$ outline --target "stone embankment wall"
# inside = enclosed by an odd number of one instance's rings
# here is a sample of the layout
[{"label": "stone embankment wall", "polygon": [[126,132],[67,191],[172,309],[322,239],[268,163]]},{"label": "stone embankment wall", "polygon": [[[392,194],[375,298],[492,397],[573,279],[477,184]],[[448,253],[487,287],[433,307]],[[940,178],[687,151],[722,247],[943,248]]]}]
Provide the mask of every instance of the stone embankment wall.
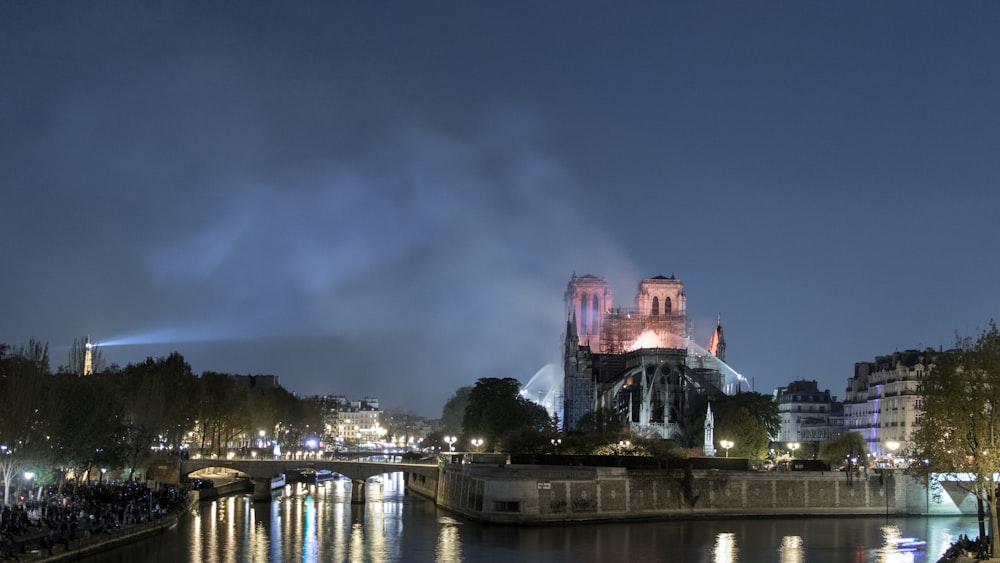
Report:
[{"label": "stone embankment wall", "polygon": [[840,472],[758,472],[748,471],[631,469],[610,467],[504,466],[485,466],[473,464],[444,464],[441,468],[439,482],[411,475],[407,481],[411,491],[433,498],[438,505],[476,520],[503,523],[544,523],[573,521],[660,518],[703,518],[765,516],[785,516],[876,515],[910,513],[906,505],[908,495],[896,492],[906,489],[903,476],[868,473],[849,476]]}]

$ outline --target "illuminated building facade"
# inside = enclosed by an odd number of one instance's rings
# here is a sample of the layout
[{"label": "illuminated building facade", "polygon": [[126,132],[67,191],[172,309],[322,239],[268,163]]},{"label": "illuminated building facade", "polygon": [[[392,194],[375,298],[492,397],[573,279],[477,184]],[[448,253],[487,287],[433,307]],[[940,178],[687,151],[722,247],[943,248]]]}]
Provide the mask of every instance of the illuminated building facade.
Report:
[{"label": "illuminated building facade", "polygon": [[590,275],[578,276],[574,274],[568,285],[565,297],[567,324],[564,345],[563,421],[566,429],[576,428],[587,413],[608,408],[640,434],[652,437],[679,438],[683,435],[682,421],[690,409],[719,394],[736,392],[739,388],[739,376],[724,364],[725,345],[720,316],[718,325],[710,340],[710,349],[701,348],[691,341],[693,327],[686,311],[687,304],[682,281],[672,277],[659,276],[639,282],[634,308],[614,308],[612,295],[607,280]]},{"label": "illuminated building facade", "polygon": [[327,396],[320,399],[324,409],[324,424],[325,428],[324,439],[326,443],[342,446],[355,446],[365,444],[374,444],[382,441],[387,431],[381,423],[383,412],[380,408],[377,398],[367,397],[361,400],[348,401],[345,396]]},{"label": "illuminated building facade", "polygon": [[838,437],[843,431],[842,415],[838,416],[844,408],[828,390],[820,391],[816,381],[798,380],[791,382],[788,386],[775,389],[774,398],[777,403],[780,420],[780,430],[776,440],[782,442],[826,441]]},{"label": "illuminated building facade", "polygon": [[938,353],[929,347],[923,350],[910,350],[877,357],[874,362],[859,362],[855,364],[854,376],[848,380],[847,393],[844,403],[844,424],[846,430],[859,432],[867,442],[869,453],[884,457],[888,452],[886,446],[889,442],[897,442],[904,452],[910,444],[911,433],[919,424],[918,414],[921,407],[921,398],[918,392],[918,386],[924,375],[931,368]]}]

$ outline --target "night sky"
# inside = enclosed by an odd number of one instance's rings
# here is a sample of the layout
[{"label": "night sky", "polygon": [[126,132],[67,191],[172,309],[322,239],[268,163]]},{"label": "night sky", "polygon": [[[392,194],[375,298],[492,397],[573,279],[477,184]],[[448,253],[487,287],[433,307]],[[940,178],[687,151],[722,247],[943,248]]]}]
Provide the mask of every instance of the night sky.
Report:
[{"label": "night sky", "polygon": [[454,390],[481,377],[514,377],[526,384],[544,365],[558,361],[565,322],[563,295],[572,273],[607,277],[620,307],[631,307],[641,278],[672,274],[684,282],[697,342],[704,346],[721,312],[729,364],[764,392],[804,377],[841,398],[855,363],[908,348],[951,346],[957,336],[974,336],[998,315],[1000,260],[996,249],[1000,188],[1000,4],[985,2],[376,2],[6,2],[0,3],[0,241],[0,341],[17,346],[33,338],[49,342],[53,367],[66,364],[74,337],[103,342],[104,360],[122,365],[179,351],[198,373],[274,374],[298,395],[377,396],[384,405],[434,417]]}]

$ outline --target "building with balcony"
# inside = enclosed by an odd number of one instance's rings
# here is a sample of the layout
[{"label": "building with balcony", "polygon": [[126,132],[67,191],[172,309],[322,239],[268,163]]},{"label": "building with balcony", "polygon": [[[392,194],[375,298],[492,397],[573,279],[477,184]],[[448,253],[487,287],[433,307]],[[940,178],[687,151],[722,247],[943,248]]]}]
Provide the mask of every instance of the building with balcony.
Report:
[{"label": "building with balcony", "polygon": [[900,451],[904,451],[911,445],[910,438],[913,431],[919,424],[919,414],[921,403],[918,387],[921,380],[932,367],[935,358],[939,353],[930,348],[922,350],[910,350],[877,357],[874,362],[859,362],[855,364],[854,375],[848,382],[844,404],[844,430],[859,432],[867,442],[869,453],[881,458],[893,452],[886,444],[897,443]]}]

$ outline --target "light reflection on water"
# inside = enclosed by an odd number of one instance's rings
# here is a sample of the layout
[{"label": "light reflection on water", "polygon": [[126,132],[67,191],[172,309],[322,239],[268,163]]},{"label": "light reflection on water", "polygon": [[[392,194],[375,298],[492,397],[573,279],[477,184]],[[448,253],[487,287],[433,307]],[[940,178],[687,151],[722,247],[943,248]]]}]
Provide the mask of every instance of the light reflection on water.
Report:
[{"label": "light reflection on water", "polygon": [[738,550],[736,544],[736,538],[734,533],[727,532],[717,534],[715,543],[712,550],[712,563],[735,563],[738,559]]},{"label": "light reflection on water", "polygon": [[[201,504],[171,532],[86,560],[92,563],[147,561],[151,563],[234,563],[358,561],[383,562],[408,561],[435,561],[440,563],[614,561],[618,560],[711,563],[934,563],[958,534],[976,535],[975,517],[901,518],[825,518],[665,521],[514,527],[475,524],[439,509],[423,498],[404,494],[402,476],[384,477],[382,483],[369,483],[366,488],[367,504],[351,504],[351,484],[346,481],[333,481],[318,485],[291,485],[270,502],[255,502],[247,497],[231,497]],[[913,550],[900,544],[901,538],[919,538],[928,544]]]},{"label": "light reflection on water", "polygon": [[784,536],[779,549],[780,563],[803,563],[803,539],[799,536]]}]

